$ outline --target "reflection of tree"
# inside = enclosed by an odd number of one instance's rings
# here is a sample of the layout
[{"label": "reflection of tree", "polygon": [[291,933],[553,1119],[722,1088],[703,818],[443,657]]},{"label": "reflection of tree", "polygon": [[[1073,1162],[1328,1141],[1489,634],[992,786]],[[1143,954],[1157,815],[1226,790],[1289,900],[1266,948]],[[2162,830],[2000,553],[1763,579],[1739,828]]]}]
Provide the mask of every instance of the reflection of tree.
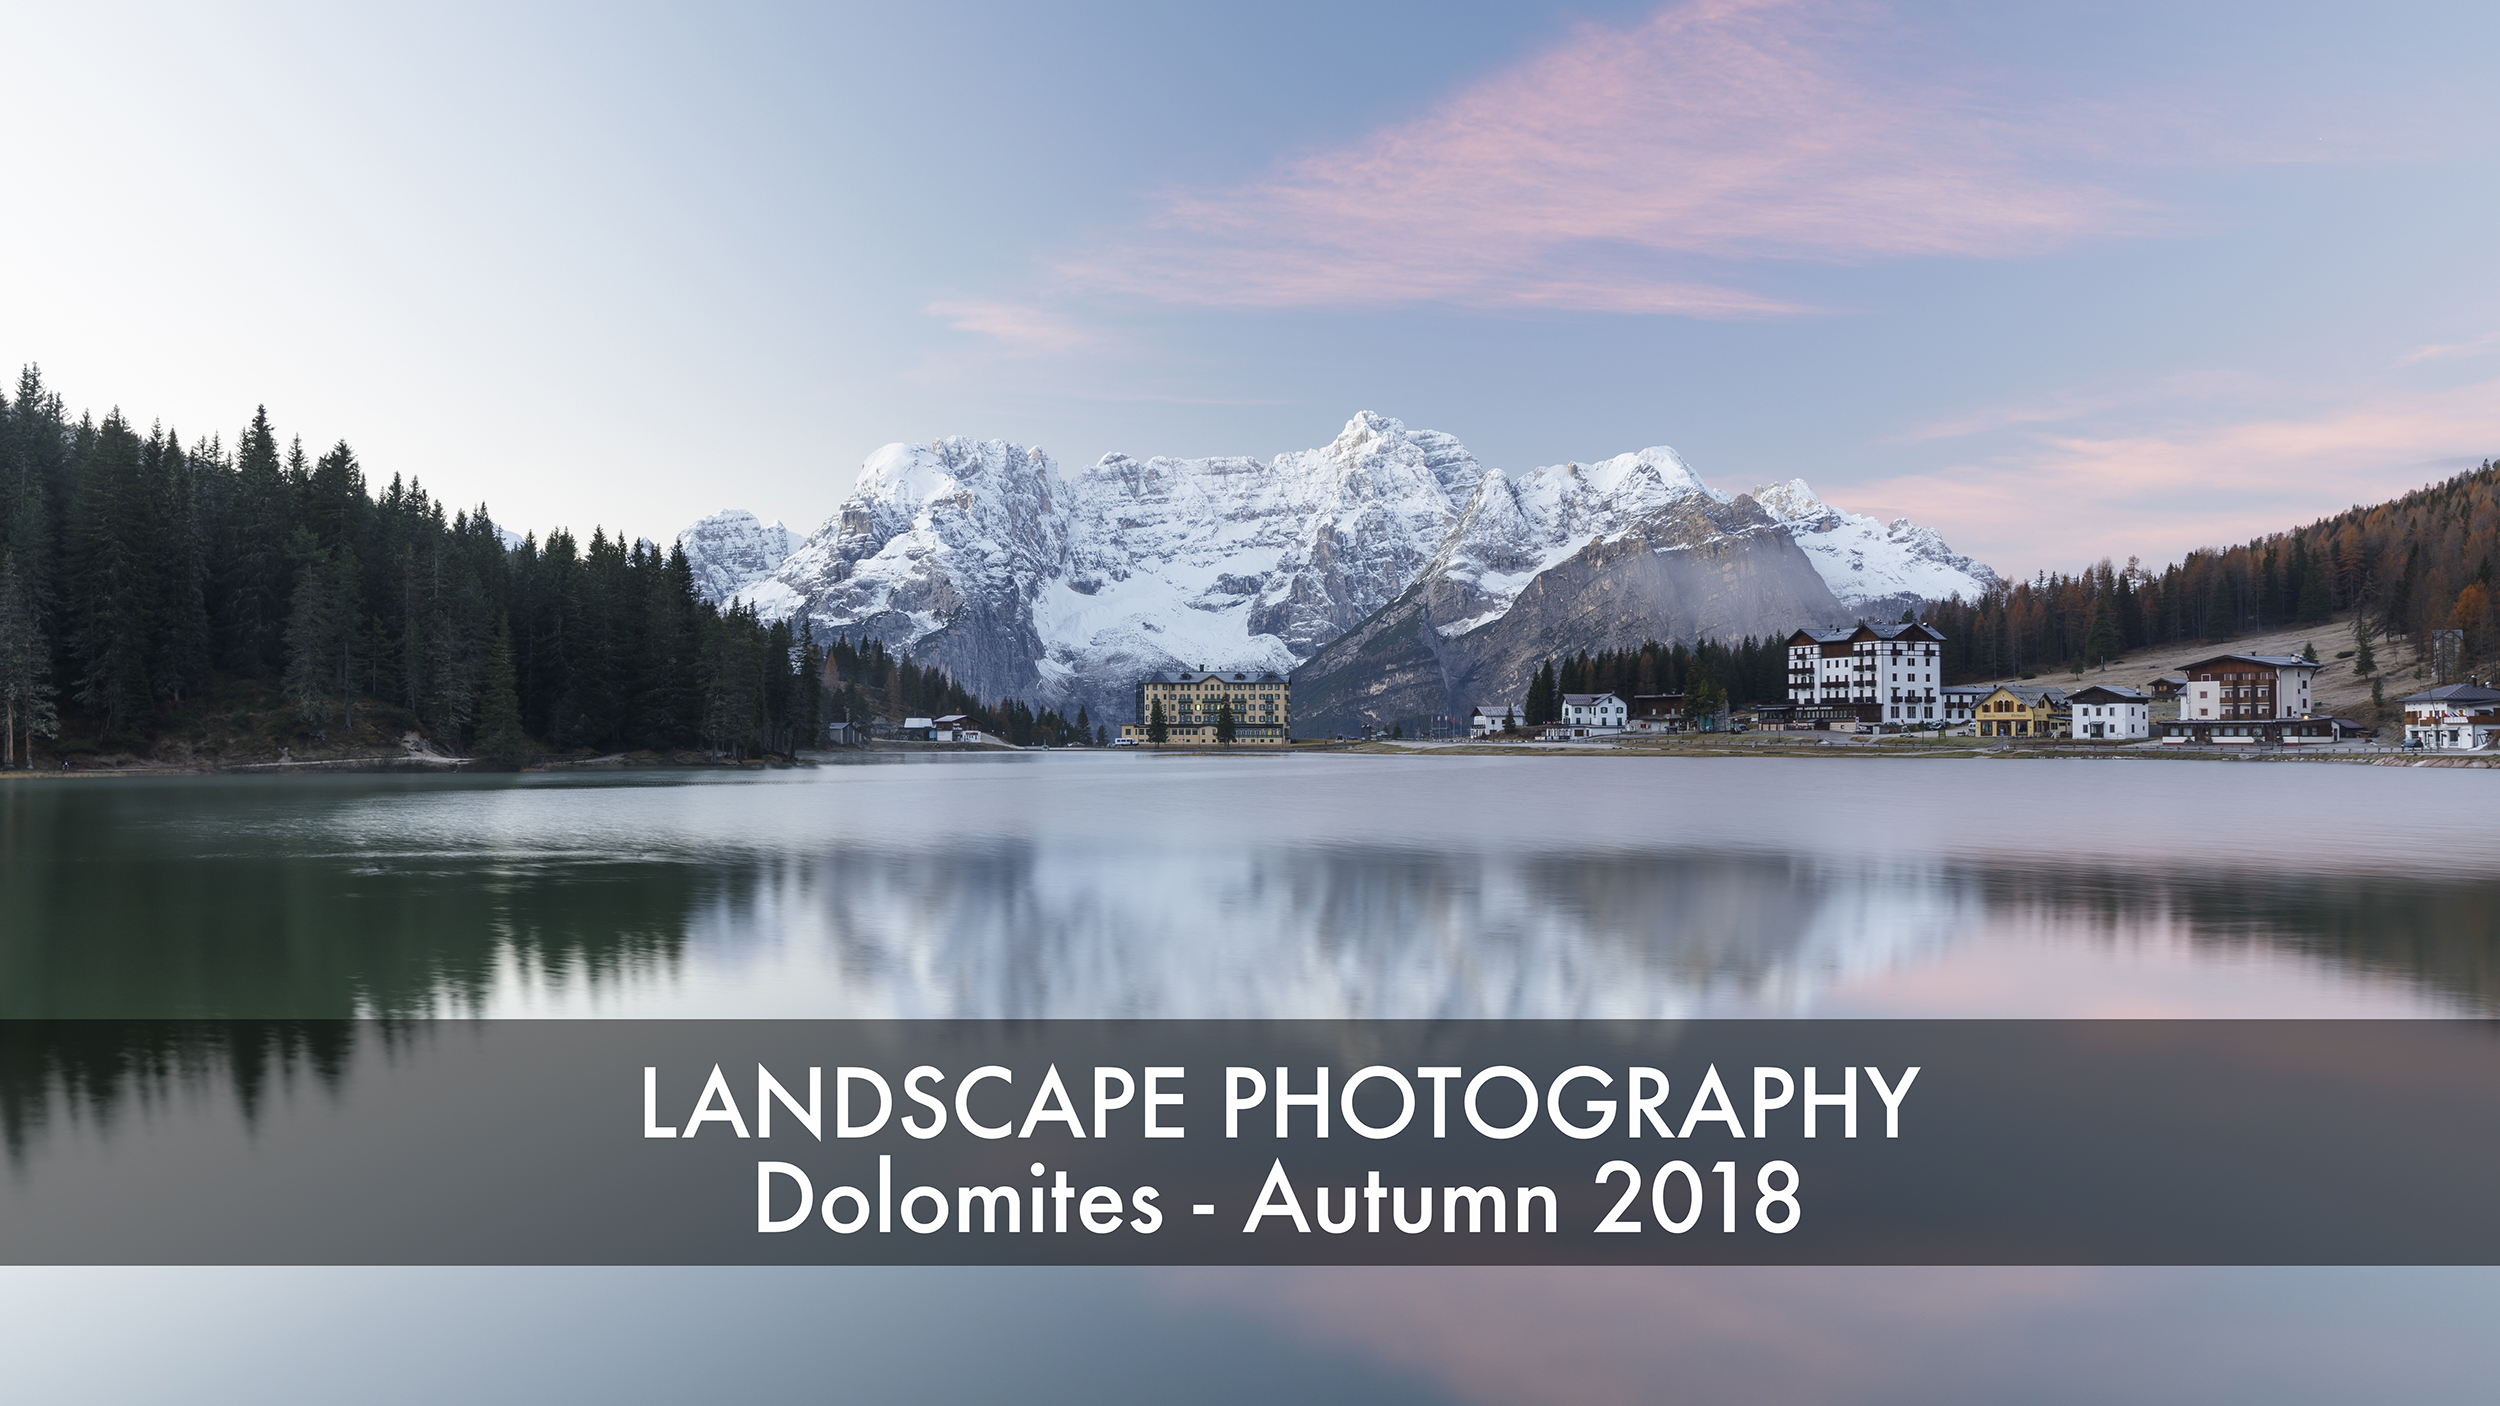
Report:
[{"label": "reflection of tree", "polygon": [[[207,858],[167,844],[150,808],[164,792],[136,784],[99,797],[57,785],[0,787],[0,1017],[395,1017],[475,1010],[489,996],[500,964],[519,960],[557,981],[598,981],[626,968],[677,960],[689,912],[715,888],[745,883],[735,870],[668,862],[476,859],[468,856],[370,857],[353,853],[301,853],[303,839],[236,836],[223,854]],[[239,815],[253,812],[249,794],[231,798]]]},{"label": "reflection of tree", "polygon": [[127,1106],[158,1106],[179,1093],[204,1093],[221,1084],[231,1090],[244,1123],[251,1124],[272,1091],[308,1077],[335,1094],[341,1086],[359,1026],[341,1021],[178,1021],[0,1020],[0,1133],[13,1161],[19,1161],[55,1114],[109,1128]]},{"label": "reflection of tree", "polygon": [[2218,947],[2240,947],[2297,953],[2358,975],[2405,980],[2486,1011],[2500,1011],[2500,885],[2473,879],[2442,881],[2419,874],[2355,870],[2314,872],[2050,868],[2035,864],[1971,869],[1968,874],[1992,911],[2015,909],[2100,922],[2114,931],[2168,922],[2181,925],[2194,941]]}]

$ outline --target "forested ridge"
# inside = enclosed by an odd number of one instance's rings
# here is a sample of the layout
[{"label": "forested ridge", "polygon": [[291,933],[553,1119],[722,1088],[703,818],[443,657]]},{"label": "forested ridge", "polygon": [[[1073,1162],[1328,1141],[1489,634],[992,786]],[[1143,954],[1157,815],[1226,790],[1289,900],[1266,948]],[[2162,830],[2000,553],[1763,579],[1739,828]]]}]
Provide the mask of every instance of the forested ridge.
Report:
[{"label": "forested ridge", "polygon": [[[1945,634],[1943,681],[1956,683],[2058,672],[2074,673],[2141,648],[2229,639],[2301,624],[2324,624],[2347,612],[2361,641],[2398,640],[2426,678],[2443,681],[2500,668],[2500,608],[2492,579],[2500,563],[2500,461],[2486,461],[2475,469],[2376,506],[2358,506],[2308,525],[2225,548],[2200,549],[2155,572],[2132,556],[2123,568],[2106,559],[2084,571],[2003,583],[1974,601],[1955,598],[1932,605],[1921,617]],[[1563,693],[1687,693],[1689,709],[1786,701],[1785,639],[1747,639],[1581,653],[1547,661],[1533,678],[1521,723],[1553,722]]]},{"label": "forested ridge", "polygon": [[[2500,649],[2500,615],[2493,607],[2493,574],[2500,561],[2500,461],[2485,461],[2475,469],[2375,506],[2357,506],[2311,524],[2228,547],[2194,551],[2156,573],[2132,558],[2121,568],[2107,559],[2075,575],[2044,574],[1993,590],[1976,601],[1951,600],[1931,608],[1926,617],[1945,634],[1945,674],[1953,682],[2082,668],[2141,647],[2227,639],[2293,625],[2328,623],[2339,612],[2352,612],[2361,637],[2402,640],[2414,661],[2450,678],[2489,664]],[[2434,657],[2434,641],[2453,629],[2454,657]]]},{"label": "forested ridge", "polygon": [[442,748],[511,766],[543,753],[700,752],[728,759],[789,754],[816,741],[828,719],[959,711],[1019,740],[1075,741],[1077,726],[1014,702],[985,707],[947,679],[869,643],[813,640],[806,630],[703,602],[682,552],[595,529],[586,542],[563,529],[508,545],[484,506],[453,510],[396,473],[377,493],[345,441],[317,455],[281,438],[262,409],[228,447],[216,434],[188,441],[161,425],[142,433],[118,411],[72,420],[32,366],[0,400],[0,758],[23,767],[39,743],[53,756],[183,754],[199,760],[365,749],[416,730]]}]

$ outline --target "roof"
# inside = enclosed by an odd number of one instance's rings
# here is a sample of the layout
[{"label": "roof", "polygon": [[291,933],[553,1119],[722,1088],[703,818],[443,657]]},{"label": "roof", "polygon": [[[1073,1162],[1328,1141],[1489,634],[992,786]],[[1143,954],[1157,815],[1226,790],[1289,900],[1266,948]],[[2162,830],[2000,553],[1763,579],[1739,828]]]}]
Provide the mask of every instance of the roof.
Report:
[{"label": "roof", "polygon": [[2051,686],[2000,684],[1988,689],[1989,696],[2001,691],[2012,695],[2029,707],[2048,706],[2053,707],[2068,703],[2068,696],[2064,690]]},{"label": "roof", "polygon": [[1259,683],[1287,683],[1283,675],[1270,671],[1178,670],[1174,671],[1156,671],[1145,675],[1141,682],[1152,683],[1246,682]]},{"label": "roof", "polygon": [[1617,695],[1610,693],[1565,693],[1562,697],[1562,701],[1565,706],[1578,705],[1584,706],[1593,704],[1603,699],[1617,699]]},{"label": "roof", "polygon": [[2472,683],[2457,683],[2437,687],[2402,698],[2401,703],[2408,705],[2419,703],[2473,703],[2500,702],[2500,691]]},{"label": "roof", "polygon": [[1984,696],[1993,692],[1997,686],[1990,684],[1949,684],[1940,686],[1940,693],[1957,693]]},{"label": "roof", "polygon": [[2068,695],[2069,702],[2087,702],[2096,704],[2149,702],[2149,695],[2125,687],[2110,685],[2095,685]]},{"label": "roof", "polygon": [[2228,663],[2248,663],[2277,668],[2319,668],[2323,666],[2296,655],[2261,655],[2236,653],[2213,656],[2184,666],[2191,673],[2214,665]]},{"label": "roof", "polygon": [[959,724],[967,720],[969,715],[965,714],[942,715],[932,720],[934,724],[942,726]]},{"label": "roof", "polygon": [[1515,705],[1507,704],[1492,705],[1476,704],[1471,711],[1471,716],[1478,715],[1492,717],[1517,716],[1523,711]]},{"label": "roof", "polygon": [[927,729],[933,725],[931,719],[924,717],[907,717],[902,725],[907,729]]},{"label": "roof", "polygon": [[2178,683],[2183,684],[2189,681],[2184,675],[2174,673],[2157,677],[2152,682],[2156,684],[2163,683]]},{"label": "roof", "polygon": [[1942,642],[1944,635],[1932,626],[1916,622],[1897,622],[1890,624],[1873,624],[1861,625],[1859,629],[1872,633],[1877,639],[1890,640],[1911,636]]},{"label": "roof", "polygon": [[1802,640],[1820,644],[1837,643],[1849,639],[1855,632],[1853,628],[1828,629],[1801,628],[1792,633],[1788,641],[1792,646]]}]

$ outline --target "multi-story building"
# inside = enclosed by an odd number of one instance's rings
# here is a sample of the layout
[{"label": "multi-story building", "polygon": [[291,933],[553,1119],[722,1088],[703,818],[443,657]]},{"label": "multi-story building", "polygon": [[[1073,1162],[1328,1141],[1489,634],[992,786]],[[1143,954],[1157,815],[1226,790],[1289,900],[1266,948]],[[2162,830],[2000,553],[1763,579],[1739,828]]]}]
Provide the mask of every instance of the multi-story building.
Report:
[{"label": "multi-story building", "polygon": [[1994,690],[1992,685],[1979,684],[1975,685],[1946,685],[1939,688],[1939,722],[1948,727],[1964,726],[1975,722],[1977,706]]},{"label": "multi-story building", "polygon": [[1982,737],[2042,739],[2069,735],[2070,715],[2067,695],[2061,690],[2050,686],[1997,685],[1975,709],[1976,734]]},{"label": "multi-story building", "polygon": [[2500,736],[2500,691],[2472,683],[2458,683],[2438,687],[2401,699],[2405,714],[2405,741],[2427,749],[2458,750],[2483,748]]},{"label": "multi-story building", "polygon": [[2298,656],[2227,654],[2193,662],[2182,671],[2187,682],[2179,695],[2179,717],[2161,721],[2158,729],[2165,745],[2206,744],[2220,745],[2305,744],[2347,739],[2367,733],[2357,724],[2313,711],[2313,682],[2321,666]]},{"label": "multi-story building", "polygon": [[1939,688],[1943,634],[1924,623],[1901,623],[1830,630],[1799,629],[1787,640],[1790,723],[1818,727],[1934,724],[1941,722]]},{"label": "multi-story building", "polygon": [[2068,698],[2072,721],[2072,735],[2078,740],[2145,740],[2151,736],[2150,713],[2152,699],[2148,695],[2121,686],[2095,685],[2071,694]]},{"label": "multi-story building", "polygon": [[1644,732],[1672,732],[1684,730],[1687,725],[1684,694],[1636,695],[1631,699],[1627,725],[1628,730]]},{"label": "multi-story building", "polygon": [[1291,739],[1290,686],[1285,676],[1272,672],[1197,670],[1157,672],[1142,679],[1136,687],[1136,721],[1122,726],[1121,736],[1146,743],[1155,705],[1161,705],[1169,745],[1214,746],[1223,704],[1230,703],[1234,720],[1234,742],[1238,745],[1285,746]]},{"label": "multi-story building", "polygon": [[1555,724],[1572,736],[1600,735],[1620,731],[1625,724],[1629,708],[1620,697],[1611,693],[1590,694],[1566,693],[1562,696],[1560,715]]}]

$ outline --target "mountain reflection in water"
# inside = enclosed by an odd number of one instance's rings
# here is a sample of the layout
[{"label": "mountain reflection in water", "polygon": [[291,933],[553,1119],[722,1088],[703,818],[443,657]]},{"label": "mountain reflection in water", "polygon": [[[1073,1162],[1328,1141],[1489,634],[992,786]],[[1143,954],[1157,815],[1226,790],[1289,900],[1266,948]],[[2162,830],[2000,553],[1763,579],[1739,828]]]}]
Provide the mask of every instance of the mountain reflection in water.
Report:
[{"label": "mountain reflection in water", "polygon": [[[2481,774],[2294,765],[1303,758],[1236,761],[1077,756],[732,775],[613,775],[590,779],[201,779],[0,785],[0,1017],[314,1017],[438,1015],[1643,1018],[1725,1015],[2425,1015],[2489,1013],[2499,997],[2500,865],[2452,854],[2437,822]],[[2316,821],[2325,814],[2385,816],[2329,840]]]}]

